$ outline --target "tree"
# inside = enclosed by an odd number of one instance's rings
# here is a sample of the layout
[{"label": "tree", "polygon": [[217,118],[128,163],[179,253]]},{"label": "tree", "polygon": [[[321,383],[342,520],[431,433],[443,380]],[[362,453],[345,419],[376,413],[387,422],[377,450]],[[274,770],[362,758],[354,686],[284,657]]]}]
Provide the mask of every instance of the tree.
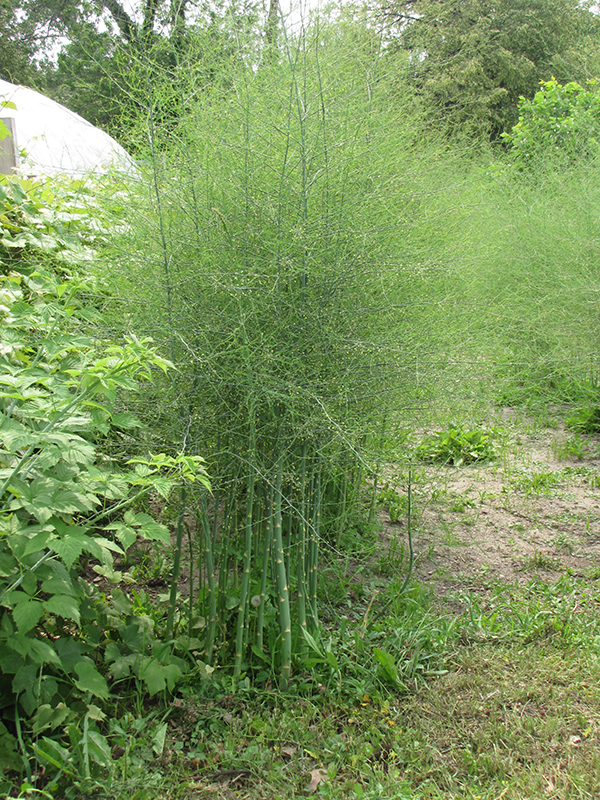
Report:
[{"label": "tree", "polygon": [[532,100],[521,98],[519,105],[519,122],[513,127],[512,132],[503,134],[503,139],[507,142],[513,162],[519,170],[545,163],[556,169],[556,158],[565,166],[596,158],[600,152],[600,95],[596,81],[590,81],[587,89],[574,81],[562,86],[554,78],[544,82]]},{"label": "tree", "polygon": [[54,48],[59,37],[64,36],[76,13],[76,6],[67,0],[0,0],[0,78],[17,83],[32,84],[39,83],[41,73],[40,64],[50,51]]},{"label": "tree", "polygon": [[137,118],[152,108],[161,122],[167,117],[177,120],[185,92],[182,84],[206,87],[212,86],[231,60],[239,57],[240,46],[236,35],[241,27],[253,27],[260,17],[251,0],[235,10],[227,3],[200,7],[194,0],[139,0],[135,3],[112,0],[0,0],[0,77],[34,86],[119,138],[123,138],[129,133]]},{"label": "tree", "polygon": [[494,140],[516,122],[519,96],[532,97],[541,80],[556,75],[559,80],[583,79],[581,61],[577,53],[580,44],[590,32],[597,30],[597,21],[591,11],[574,0],[392,0],[379,11],[390,23],[393,36],[401,48],[409,51],[408,72],[433,117],[441,123],[446,131],[482,135]]}]

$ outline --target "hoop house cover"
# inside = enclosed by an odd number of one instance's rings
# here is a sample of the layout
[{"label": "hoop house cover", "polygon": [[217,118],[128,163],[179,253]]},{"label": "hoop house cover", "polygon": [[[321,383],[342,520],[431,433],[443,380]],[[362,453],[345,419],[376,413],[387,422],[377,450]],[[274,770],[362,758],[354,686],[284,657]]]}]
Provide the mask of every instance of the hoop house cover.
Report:
[{"label": "hoop house cover", "polygon": [[31,89],[0,80],[0,102],[7,101],[17,107],[0,107],[0,118],[13,118],[13,123],[9,127],[15,131],[16,145],[19,152],[26,155],[19,158],[18,168],[21,172],[28,175],[49,175],[58,173],[79,177],[94,172],[106,172],[113,168],[133,175],[138,172],[129,154],[111,137],[62,105]]}]

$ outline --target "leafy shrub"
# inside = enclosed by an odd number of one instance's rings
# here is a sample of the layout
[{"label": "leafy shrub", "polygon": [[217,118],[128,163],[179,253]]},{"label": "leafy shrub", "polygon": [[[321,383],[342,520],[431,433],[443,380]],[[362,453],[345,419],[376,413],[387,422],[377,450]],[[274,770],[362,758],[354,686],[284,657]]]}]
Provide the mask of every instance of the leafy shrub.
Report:
[{"label": "leafy shrub", "polygon": [[45,736],[57,730],[67,730],[71,746],[84,754],[82,770],[89,777],[91,762],[104,765],[111,754],[99,727],[104,715],[98,704],[110,697],[107,673],[114,682],[132,680],[151,695],[173,686],[188,668],[186,661],[155,636],[148,615],[136,613],[130,600],[116,589],[109,599],[86,577],[95,575],[114,584],[125,577],[114,564],[138,538],[170,543],[170,531],[139,508],[141,498],[151,490],[166,499],[175,485],[196,480],[209,487],[200,458],[159,456],[132,459],[119,468],[101,452],[98,442],[111,431],[116,435],[139,424],[132,416],[116,411],[118,392],[136,390],[139,382],[150,380],[152,369],[166,370],[169,365],[147,341],[130,336],[118,344],[102,336],[95,324],[100,319],[88,301],[99,292],[93,280],[79,277],[72,267],[85,252],[81,236],[69,230],[74,215],[52,215],[36,187],[15,181],[0,186],[2,233],[0,241],[0,599],[0,679],[3,719],[0,723],[0,769],[24,769],[30,774],[27,735],[29,730],[38,738],[36,754],[47,764],[67,768],[66,750]]},{"label": "leafy shrub", "polygon": [[490,460],[496,455],[493,440],[493,432],[482,430],[467,430],[462,426],[451,426],[447,430],[423,438],[417,449],[417,457],[424,461],[436,462],[457,465]]},{"label": "leafy shrub", "polygon": [[541,81],[541,88],[531,101],[521,97],[519,121],[510,134],[506,133],[501,136],[509,146],[516,166],[522,168],[551,157],[556,154],[574,162],[583,157],[596,157],[600,151],[600,94],[597,90],[597,81],[589,81],[587,89],[574,81],[562,86],[553,78],[548,81]]}]

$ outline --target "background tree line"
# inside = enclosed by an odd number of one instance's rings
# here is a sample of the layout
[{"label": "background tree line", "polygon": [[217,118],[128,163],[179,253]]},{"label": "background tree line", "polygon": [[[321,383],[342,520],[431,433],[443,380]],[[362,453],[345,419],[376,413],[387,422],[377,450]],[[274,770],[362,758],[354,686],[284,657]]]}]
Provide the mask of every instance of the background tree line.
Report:
[{"label": "background tree line", "polygon": [[[273,56],[283,58],[281,47],[277,48],[277,34],[283,24],[277,3],[246,0],[241,4],[187,0],[86,0],[74,3],[63,0],[2,0],[0,7],[0,77],[40,89],[124,141],[148,105],[148,86],[162,87],[160,116],[175,118],[179,115],[176,83],[183,79],[203,91],[227,79],[228,70],[240,59],[256,65]],[[599,67],[598,22],[592,3],[573,0],[379,0],[366,8],[343,6],[335,16],[339,28],[348,30],[348,22],[378,33],[385,43],[381,57],[397,76],[396,91],[414,94],[427,121],[449,135],[496,141],[517,122],[519,97],[532,98],[541,80],[576,81],[582,83],[596,75]]]}]

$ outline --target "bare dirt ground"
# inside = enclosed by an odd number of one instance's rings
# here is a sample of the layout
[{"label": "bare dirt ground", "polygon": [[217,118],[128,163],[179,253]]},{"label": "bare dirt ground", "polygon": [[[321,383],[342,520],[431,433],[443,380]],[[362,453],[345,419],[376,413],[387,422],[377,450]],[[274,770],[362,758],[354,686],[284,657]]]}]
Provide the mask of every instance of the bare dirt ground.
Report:
[{"label": "bare dirt ground", "polygon": [[[498,448],[498,457],[489,463],[463,466],[422,466],[413,474],[413,543],[416,557],[414,575],[426,583],[433,584],[437,597],[456,591],[485,591],[494,581],[526,583],[536,575],[545,580],[556,580],[564,573],[593,579],[600,578],[600,437],[574,434],[566,429],[559,418],[547,429],[516,419],[509,408],[503,412],[504,443]],[[382,511],[380,518],[389,555],[403,551],[405,564],[408,547],[406,519],[392,525],[388,512]]]}]

